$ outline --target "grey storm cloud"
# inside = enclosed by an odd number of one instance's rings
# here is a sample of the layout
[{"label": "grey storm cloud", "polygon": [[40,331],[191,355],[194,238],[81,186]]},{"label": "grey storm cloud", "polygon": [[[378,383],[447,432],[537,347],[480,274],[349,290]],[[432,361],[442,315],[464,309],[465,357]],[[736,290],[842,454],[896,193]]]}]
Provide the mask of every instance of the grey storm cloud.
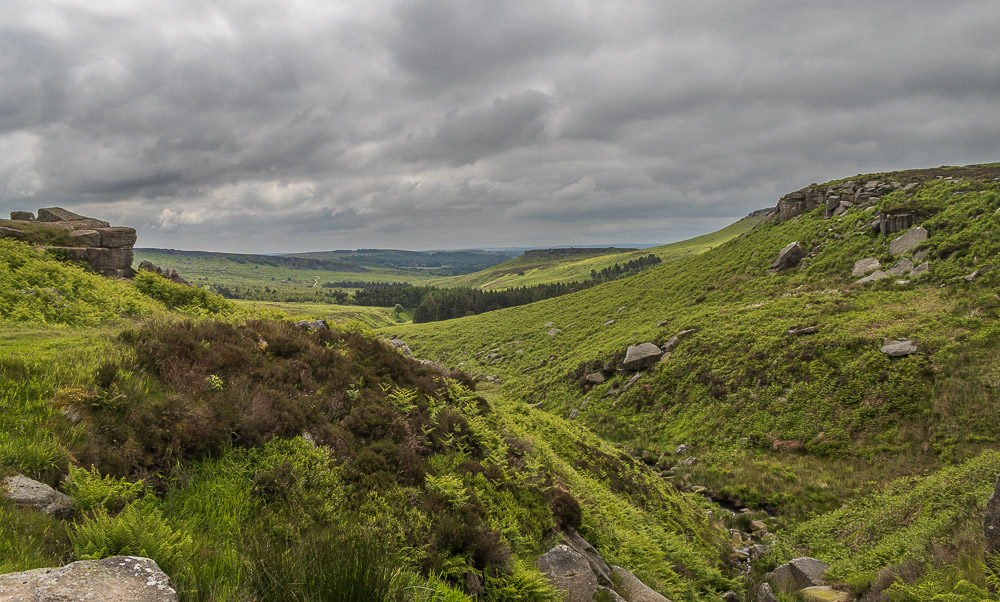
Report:
[{"label": "grey storm cloud", "polygon": [[670,241],[716,229],[810,182],[873,171],[1000,160],[1000,42],[995,34],[1000,8],[995,0],[840,2],[789,0],[675,2],[571,0],[410,0],[358,2],[306,0],[291,4],[257,0],[159,3],[8,0],[0,5],[0,211],[58,205],[139,228],[141,246],[260,252],[359,247],[431,248]]}]

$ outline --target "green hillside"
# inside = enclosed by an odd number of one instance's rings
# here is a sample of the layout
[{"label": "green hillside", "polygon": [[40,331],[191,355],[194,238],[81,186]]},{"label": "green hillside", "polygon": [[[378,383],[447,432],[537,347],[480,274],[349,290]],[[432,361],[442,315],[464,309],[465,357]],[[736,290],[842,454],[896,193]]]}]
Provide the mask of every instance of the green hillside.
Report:
[{"label": "green hillside", "polygon": [[175,284],[147,271],[130,281],[104,279],[25,244],[0,239],[0,478],[19,473],[69,493],[77,508],[69,517],[50,517],[0,498],[0,574],[122,554],[150,556],[169,574],[184,600],[559,600],[535,564],[538,556],[560,541],[560,531],[577,530],[611,563],[625,566],[646,583],[674,599],[713,600],[722,591],[740,587],[727,563],[728,535],[695,497],[686,495],[584,427],[502,395],[476,396],[465,376],[406,358],[358,323],[315,333],[297,327],[273,309],[234,303],[201,289]]},{"label": "green hillside", "polygon": [[[701,254],[668,263],[636,276],[531,305],[433,324],[388,327],[385,333],[404,338],[417,355],[464,369],[499,384],[485,384],[547,411],[586,425],[605,438],[630,447],[681,488],[703,487],[712,498],[737,507],[747,506],[773,514],[776,524],[797,523],[801,518],[838,509],[844,503],[896,478],[929,474],[1000,447],[1000,366],[995,359],[1000,351],[1000,272],[994,269],[1000,258],[1000,169],[993,165],[948,175],[948,170],[887,175],[918,186],[881,196],[872,206],[852,208],[839,217],[823,220],[823,208],[785,222],[770,221]],[[897,257],[889,254],[889,238],[870,229],[880,208],[899,212],[910,207],[918,211],[918,222],[931,236],[916,248]],[[668,355],[623,392],[633,374],[617,370],[628,346],[646,342],[661,344],[688,329]],[[929,271],[861,284],[850,274],[857,259],[878,257],[885,269],[912,257],[929,262]],[[781,248],[798,240],[808,254],[799,267],[772,274],[768,270]],[[917,344],[917,353],[894,359],[879,351],[884,340],[906,338]],[[920,543],[904,543],[894,558],[903,564],[925,555]],[[671,453],[680,444],[690,445],[693,464]],[[994,476],[976,484],[979,506]],[[851,584],[856,588],[873,587],[870,571]],[[583,376],[600,372],[608,380],[590,387]],[[816,326],[816,333],[796,336],[787,331]],[[964,531],[982,515],[963,514]],[[796,552],[809,553],[807,541]]]},{"label": "green hillside", "polygon": [[675,243],[643,249],[580,249],[528,252],[517,258],[472,274],[427,280],[424,284],[441,287],[471,287],[486,290],[498,290],[558,282],[582,281],[591,277],[592,271],[597,271],[651,254],[655,255],[665,262],[677,260],[702,253],[749,230],[760,221],[760,217],[743,219],[719,231]]}]

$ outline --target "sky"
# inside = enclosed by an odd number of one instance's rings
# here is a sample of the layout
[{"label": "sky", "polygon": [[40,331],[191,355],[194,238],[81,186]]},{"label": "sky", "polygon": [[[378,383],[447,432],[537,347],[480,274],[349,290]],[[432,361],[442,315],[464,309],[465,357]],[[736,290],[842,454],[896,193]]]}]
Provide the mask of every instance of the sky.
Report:
[{"label": "sky", "polygon": [[288,252],[366,247],[425,249],[671,242],[713,231],[810,183],[878,171],[1000,161],[1000,3],[995,0],[685,0],[404,0],[398,1],[276,0],[4,0],[0,5],[0,212],[58,206],[139,230],[138,246],[241,252]]}]

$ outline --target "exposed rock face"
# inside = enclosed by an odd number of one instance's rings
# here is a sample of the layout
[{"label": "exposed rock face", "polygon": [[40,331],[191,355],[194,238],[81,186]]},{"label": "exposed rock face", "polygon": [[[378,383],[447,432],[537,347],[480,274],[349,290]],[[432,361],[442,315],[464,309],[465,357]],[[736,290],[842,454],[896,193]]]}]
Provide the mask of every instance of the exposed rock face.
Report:
[{"label": "exposed rock face", "polygon": [[893,276],[901,276],[912,271],[914,266],[913,261],[908,258],[902,258],[891,268],[886,273]]},{"label": "exposed rock face", "polygon": [[998,477],[994,491],[991,495],[987,503],[984,519],[985,549],[985,555],[988,562],[991,555],[1000,553],[1000,477]]},{"label": "exposed rock face", "polygon": [[768,583],[764,583],[760,585],[757,594],[757,598],[758,602],[779,602],[773,591]]},{"label": "exposed rock face", "polygon": [[884,341],[880,351],[891,358],[902,357],[916,352],[918,348],[916,344],[907,339],[888,339]]},{"label": "exposed rock face", "polygon": [[827,585],[822,575],[830,568],[826,563],[812,558],[800,557],[778,567],[767,575],[767,581],[775,590],[787,593],[792,593],[810,587]]},{"label": "exposed rock face", "polygon": [[403,355],[408,357],[412,356],[412,352],[408,345],[403,340],[394,338],[388,341],[388,344],[400,351]]},{"label": "exposed rock face", "polygon": [[12,238],[18,240],[25,238],[24,233],[20,230],[13,228],[4,227],[0,227],[0,238]]},{"label": "exposed rock face", "polygon": [[876,270],[876,271],[863,278],[859,279],[856,283],[859,284],[863,284],[886,278],[889,276],[886,272],[880,270]]},{"label": "exposed rock face", "polygon": [[592,545],[584,539],[576,532],[572,530],[568,530],[562,534],[565,544],[581,554],[586,558],[600,585],[607,587],[613,587],[612,574],[612,568],[607,565],[603,558]]},{"label": "exposed rock face", "polygon": [[174,268],[162,269],[158,266],[147,260],[142,260],[138,267],[139,271],[148,271],[156,273],[165,278],[175,283],[191,286],[189,282],[178,274]]},{"label": "exposed rock face", "polygon": [[639,370],[653,365],[657,363],[663,353],[661,349],[654,344],[648,342],[637,345],[628,347],[623,364],[624,370]]},{"label": "exposed rock face", "polygon": [[798,241],[787,244],[779,253],[775,261],[771,266],[771,271],[775,272],[790,268],[797,266],[805,255],[805,253]]},{"label": "exposed rock face", "polygon": [[131,267],[134,258],[133,247],[137,239],[135,229],[127,227],[111,227],[108,222],[80,215],[58,207],[39,209],[37,220],[30,212],[16,211],[11,213],[12,220],[38,223],[45,226],[69,231],[69,235],[74,241],[75,247],[54,247],[61,250],[73,261],[86,262],[98,273],[104,276],[131,278],[135,273]]},{"label": "exposed rock face", "polygon": [[629,571],[619,566],[612,567],[613,575],[613,579],[620,584],[617,589],[625,600],[629,602],[670,602],[669,599],[656,592],[644,584]]},{"label": "exposed rock face", "polygon": [[78,561],[60,568],[48,568],[4,575],[0,575],[0,599],[21,602],[56,602],[75,600],[85,600],[93,602],[177,602],[178,596],[168,576],[159,569],[155,562],[147,558],[118,556],[100,560]]},{"label": "exposed rock face", "polygon": [[70,513],[73,507],[73,500],[68,496],[55,490],[47,485],[18,474],[4,479],[4,485],[3,496],[17,504],[35,509],[50,515],[64,516]]},{"label": "exposed rock face", "polygon": [[855,263],[852,272],[852,277],[862,277],[875,270],[879,269],[881,265],[880,261],[876,258],[867,258],[859,260]]},{"label": "exposed rock face", "polygon": [[902,235],[893,240],[890,244],[889,250],[890,254],[895,255],[903,254],[912,250],[928,238],[928,231],[922,227],[918,226],[907,231]]},{"label": "exposed rock face", "polygon": [[565,592],[564,600],[583,601],[591,601],[597,591],[598,585],[597,578],[584,555],[565,544],[556,546],[538,558],[537,567],[543,573],[556,588]]}]

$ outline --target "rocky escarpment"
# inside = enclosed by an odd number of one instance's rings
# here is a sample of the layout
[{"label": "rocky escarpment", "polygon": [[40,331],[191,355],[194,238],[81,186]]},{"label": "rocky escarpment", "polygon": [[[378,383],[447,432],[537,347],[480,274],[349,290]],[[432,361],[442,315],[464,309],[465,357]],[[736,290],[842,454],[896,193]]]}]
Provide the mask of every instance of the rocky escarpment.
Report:
[{"label": "rocky escarpment", "polygon": [[[941,168],[903,171],[868,176],[864,179],[850,180],[823,185],[814,184],[783,196],[769,214],[768,218],[786,221],[822,207],[826,218],[842,215],[853,207],[865,208],[877,203],[882,196],[898,190],[908,193],[918,188],[922,183],[935,180],[960,181],[967,179],[992,179],[1000,176],[1000,168],[988,165],[974,165],[960,168]],[[879,221],[872,225],[886,236],[909,229],[918,219],[914,212],[902,210],[879,214]]]},{"label": "rocky escarpment", "polygon": [[80,215],[58,207],[38,209],[37,217],[27,211],[15,211],[11,213],[10,228],[4,228],[7,236],[29,240],[18,228],[18,226],[31,226],[66,231],[72,244],[50,247],[70,260],[87,263],[95,272],[104,276],[131,278],[135,273],[131,266],[134,258],[133,249],[137,236],[134,228],[126,227],[111,227],[109,222]]}]

